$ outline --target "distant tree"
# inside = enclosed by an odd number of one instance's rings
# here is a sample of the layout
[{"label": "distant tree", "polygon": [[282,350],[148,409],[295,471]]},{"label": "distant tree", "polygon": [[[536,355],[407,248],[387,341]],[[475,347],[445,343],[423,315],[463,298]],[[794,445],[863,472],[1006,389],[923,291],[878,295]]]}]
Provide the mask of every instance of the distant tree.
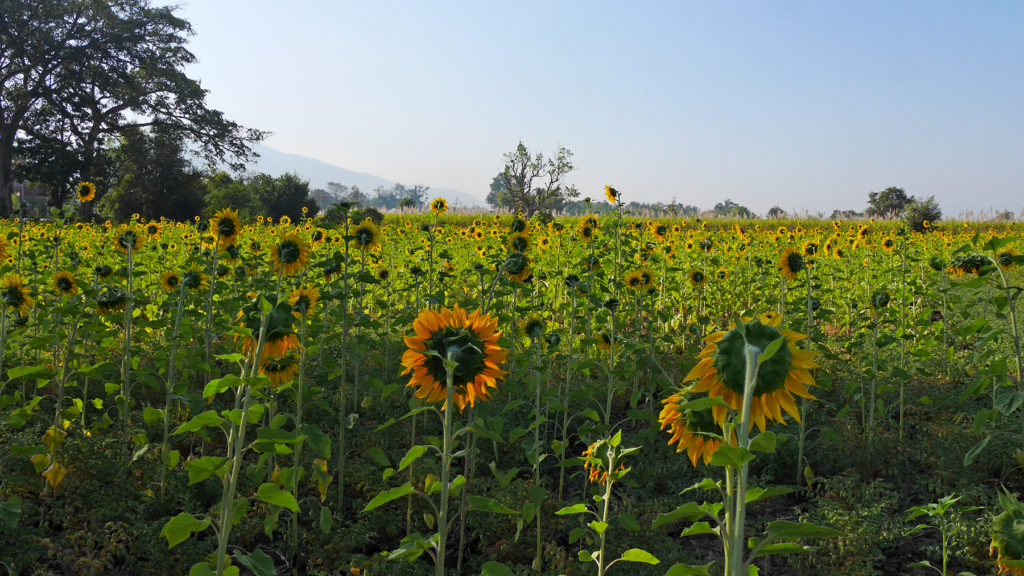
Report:
[{"label": "distant tree", "polygon": [[841,219],[846,219],[859,218],[864,216],[864,213],[853,210],[848,209],[844,210],[836,209],[830,214],[830,219],[834,220]]},{"label": "distant tree", "polygon": [[365,205],[381,209],[393,209],[401,207],[407,207],[418,208],[423,206],[429,187],[417,185],[410,188],[396,182],[392,187],[377,186],[373,196],[365,201]]},{"label": "distant tree", "polygon": [[896,187],[890,187],[880,192],[869,192],[868,208],[865,212],[866,216],[881,217],[897,217],[903,212],[906,207],[914,198],[913,196],[908,196],[904,189]]},{"label": "distant tree", "polygon": [[724,202],[717,203],[712,210],[716,215],[721,217],[742,218],[753,218],[754,214],[746,207],[738,204],[730,199],[728,199]]},{"label": "distant tree", "polygon": [[941,220],[942,216],[942,212],[940,207],[933,194],[926,199],[916,199],[912,200],[907,204],[902,217],[908,227],[917,232],[926,232],[931,230],[930,226],[926,225]]},{"label": "distant tree", "polygon": [[326,189],[317,188],[310,191],[310,196],[317,204],[321,210],[326,210],[333,204],[339,200],[330,194]]},{"label": "distant tree", "polygon": [[777,205],[773,205],[766,214],[767,218],[776,219],[783,218],[786,213],[782,208]]},{"label": "distant tree", "polygon": [[117,147],[109,153],[114,165],[112,186],[108,194],[99,201],[97,208],[101,214],[113,220],[127,221],[134,213],[152,221],[161,217],[179,221],[191,219],[202,212],[206,189],[203,183],[202,173],[195,169],[185,157],[183,140],[180,134],[158,128],[151,130],[131,128],[125,130]]},{"label": "distant tree", "polygon": [[504,171],[493,177],[490,187],[489,192],[485,200],[487,204],[496,210],[513,208],[513,204],[508,191],[505,186],[506,179],[504,177]]},{"label": "distant tree", "polygon": [[[103,155],[105,141],[119,138],[128,128],[159,127],[166,133],[171,131],[198,145],[197,149],[207,160],[226,161],[239,168],[254,155],[247,144],[262,139],[265,133],[239,126],[205,104],[206,91],[183,71],[196,57],[185,48],[192,26],[174,14],[176,7],[152,6],[150,0],[119,0],[115,2],[77,0],[4,0],[0,5],[0,217],[9,215],[15,156],[34,164],[38,181],[65,181],[51,184],[52,203],[60,204],[70,195],[76,180],[101,180],[97,162]],[[39,177],[38,170],[50,166],[53,171],[48,177]],[[57,156],[63,150],[60,164],[44,161]],[[105,183],[101,182],[98,198],[106,192]]]},{"label": "distant tree", "polygon": [[225,208],[231,208],[238,213],[243,222],[252,223],[258,214],[262,213],[253,198],[244,181],[235,178],[223,170],[218,170],[204,177],[203,182],[206,188],[205,203],[202,214],[207,219],[211,218],[216,212]]},{"label": "distant tree", "polygon": [[522,211],[527,218],[539,213],[549,215],[553,211],[561,208],[566,201],[579,196],[575,186],[567,185],[564,180],[574,168],[571,151],[564,147],[559,147],[553,157],[546,159],[541,152],[533,156],[520,140],[515,150],[503,156],[505,165],[500,177],[502,186],[507,192],[513,209]]},{"label": "distant tree", "polygon": [[269,175],[260,173],[247,179],[246,185],[258,208],[257,213],[277,220],[286,215],[294,222],[298,222],[302,215],[301,208],[306,207],[309,213],[315,215],[319,210],[316,202],[309,197],[309,182],[292,173],[286,173],[276,178]]}]

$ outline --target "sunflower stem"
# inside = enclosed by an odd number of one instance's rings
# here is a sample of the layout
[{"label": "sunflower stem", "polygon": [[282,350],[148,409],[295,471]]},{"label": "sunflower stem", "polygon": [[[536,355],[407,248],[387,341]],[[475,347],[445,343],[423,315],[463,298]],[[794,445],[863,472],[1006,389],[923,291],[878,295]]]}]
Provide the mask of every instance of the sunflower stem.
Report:
[{"label": "sunflower stem", "polygon": [[171,402],[175,380],[176,364],[176,357],[181,315],[184,298],[184,286],[180,281],[177,286],[179,294],[170,346],[168,373],[165,394],[165,403],[163,413],[163,430],[161,450],[162,461],[160,481],[161,498],[166,497],[166,474],[169,462],[168,445]]},{"label": "sunflower stem", "polygon": [[458,354],[458,350],[449,348],[444,366],[446,371],[446,401],[444,407],[443,436],[443,447],[441,457],[441,486],[440,505],[438,517],[438,534],[436,567],[436,576],[445,576],[445,566],[446,544],[448,528],[448,504],[450,485],[450,472],[453,448],[453,440],[452,423],[454,403],[454,373],[458,364],[455,359]]}]

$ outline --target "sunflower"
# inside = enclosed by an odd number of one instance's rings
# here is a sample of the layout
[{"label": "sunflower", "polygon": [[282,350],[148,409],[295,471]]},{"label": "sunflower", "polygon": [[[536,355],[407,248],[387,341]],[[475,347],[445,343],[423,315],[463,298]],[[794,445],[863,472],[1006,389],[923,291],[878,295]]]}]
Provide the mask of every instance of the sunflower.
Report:
[{"label": "sunflower", "polygon": [[705,465],[709,464],[714,453],[722,443],[721,430],[708,410],[691,410],[684,408],[686,391],[674,394],[662,401],[664,405],[659,417],[661,431],[668,427],[671,437],[667,444],[677,444],[677,453],[686,451],[692,464],[696,467],[698,459],[702,459]]},{"label": "sunflower", "polygon": [[413,322],[414,335],[405,337],[406,350],[402,356],[403,375],[413,373],[407,386],[417,388],[414,395],[429,402],[445,400],[447,396],[447,373],[443,363],[449,357],[457,363],[452,375],[453,383],[452,398],[461,411],[467,403],[472,407],[478,398],[487,399],[490,388],[497,388],[497,381],[507,373],[499,368],[507,359],[507,353],[498,342],[501,332],[497,330],[498,320],[478,310],[469,315],[456,305],[454,309],[443,308],[439,311],[424,309]]},{"label": "sunflower", "polygon": [[544,321],[539,316],[530,316],[521,323],[520,328],[523,335],[534,341],[538,341],[543,336],[545,327]]},{"label": "sunflower", "polygon": [[445,214],[448,209],[448,204],[446,200],[442,197],[438,197],[433,200],[430,204],[430,208],[431,212],[437,215]]},{"label": "sunflower", "polygon": [[[784,424],[782,410],[799,422],[800,417],[793,395],[814,399],[805,386],[815,384],[809,370],[819,366],[813,361],[814,352],[797,348],[796,343],[807,336],[787,330],[780,330],[777,326],[779,319],[762,318],[770,323],[743,321],[743,333],[739,328],[713,333],[706,338],[707,345],[699,354],[699,361],[683,380],[696,382],[689,391],[693,393],[706,393],[711,397],[720,397],[732,410],[739,411],[743,402],[745,371],[746,367],[745,344],[764,350],[779,337],[785,337],[786,343],[774,355],[760,366],[754,386],[748,425],[756,424],[764,432],[767,418]],[[712,407],[714,417],[719,426],[723,425],[728,411],[726,407],[721,405]]]},{"label": "sunflower", "polygon": [[155,238],[160,234],[162,230],[162,226],[157,222],[150,222],[144,226],[144,230],[147,236],[151,238]]},{"label": "sunflower", "polygon": [[288,298],[289,303],[297,314],[308,314],[316,305],[320,298],[320,292],[316,287],[298,286],[292,290]]},{"label": "sunflower", "polygon": [[309,245],[293,231],[280,234],[278,243],[271,248],[271,258],[273,270],[282,274],[287,275],[297,272],[305,267],[309,254]]},{"label": "sunflower", "polygon": [[896,243],[894,239],[890,237],[887,237],[882,240],[881,245],[882,248],[887,251],[891,251],[895,247]]},{"label": "sunflower", "polygon": [[784,277],[790,280],[796,279],[799,272],[803,271],[806,266],[804,259],[800,251],[796,248],[792,247],[788,247],[782,253],[778,262],[779,269]]},{"label": "sunflower", "polygon": [[605,185],[605,197],[609,203],[614,204],[620,199],[621,193],[613,187],[609,185]]},{"label": "sunflower", "polygon": [[691,284],[695,287],[701,287],[706,283],[707,279],[705,274],[700,270],[692,270],[689,274],[689,280]]},{"label": "sunflower", "polygon": [[524,232],[518,232],[509,236],[506,244],[509,250],[513,252],[524,253],[530,250],[532,242],[528,233]]},{"label": "sunflower", "polygon": [[1012,249],[1008,249],[998,253],[996,256],[996,263],[1002,270],[1007,271],[1012,268],[1015,263],[1016,252]]},{"label": "sunflower", "polygon": [[99,265],[94,268],[94,272],[99,279],[104,280],[111,278],[114,272],[113,268],[108,265]]},{"label": "sunflower", "polygon": [[136,253],[142,246],[144,238],[134,227],[123,223],[116,234],[114,241],[114,246],[116,250],[125,253]]},{"label": "sunflower", "polygon": [[512,252],[506,259],[503,265],[506,275],[511,279],[517,282],[526,282],[532,275],[532,270],[530,266],[530,259],[523,254],[518,252]]},{"label": "sunflower", "polygon": [[612,345],[617,339],[613,337],[610,332],[601,332],[597,337],[597,345],[601,350],[610,352],[612,348]]},{"label": "sunflower", "polygon": [[352,236],[357,246],[364,250],[369,250],[378,244],[380,234],[377,228],[368,217],[353,230]]},{"label": "sunflower", "polygon": [[216,212],[210,223],[212,228],[216,233],[221,247],[227,247],[232,246],[236,243],[241,224],[237,212],[230,208],[225,208]]},{"label": "sunflower", "polygon": [[205,287],[210,277],[197,267],[198,266],[193,265],[181,276],[181,284],[186,288],[197,291]]},{"label": "sunflower", "polygon": [[[582,454],[584,471],[587,473],[589,482],[601,485],[607,485],[608,477],[607,467],[609,459],[608,450],[614,449],[607,440],[603,439],[590,445]],[[619,465],[616,471],[619,472],[625,470],[625,465]]]},{"label": "sunflower", "polygon": [[4,278],[0,285],[0,295],[6,305],[19,311],[24,311],[33,305],[34,301],[30,294],[30,291],[25,284],[25,278],[17,273]]},{"label": "sunflower", "polygon": [[76,194],[80,202],[83,203],[91,201],[95,198],[96,187],[92,182],[84,181],[78,184],[76,188]]},{"label": "sunflower", "polygon": [[168,293],[172,293],[178,288],[181,283],[182,279],[181,275],[177,271],[171,270],[167,270],[162,272],[159,279],[160,284],[163,290]]},{"label": "sunflower", "polygon": [[54,274],[52,281],[52,285],[57,292],[62,295],[71,295],[77,292],[78,288],[76,277],[70,272],[62,271]]},{"label": "sunflower", "polygon": [[[298,336],[293,329],[292,322],[294,318],[291,306],[285,302],[278,302],[275,294],[263,296],[273,306],[268,313],[264,346],[262,353],[266,356],[279,358],[285,356],[289,350],[300,347]],[[243,354],[250,355],[255,352],[262,321],[262,312],[260,306],[261,295],[250,293],[251,298],[249,303],[244,306],[238,315],[238,319],[242,325],[250,330],[250,334],[243,339]]]},{"label": "sunflower", "polygon": [[283,385],[292,381],[298,372],[299,365],[293,354],[289,354],[282,357],[265,357],[261,362],[260,369],[260,373],[266,376],[270,381],[270,385],[273,390],[276,390]]},{"label": "sunflower", "polygon": [[578,232],[579,236],[583,241],[588,242],[594,239],[595,228],[591,226],[586,221],[582,221],[578,228]]}]

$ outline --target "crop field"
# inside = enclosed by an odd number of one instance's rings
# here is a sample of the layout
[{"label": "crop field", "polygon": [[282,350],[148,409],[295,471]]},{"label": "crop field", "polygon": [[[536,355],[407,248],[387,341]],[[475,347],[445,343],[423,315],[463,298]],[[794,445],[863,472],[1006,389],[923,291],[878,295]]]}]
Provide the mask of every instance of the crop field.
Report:
[{"label": "crop field", "polygon": [[1020,330],[1021,224],[927,221],[918,232],[897,221],[644,219],[617,208],[603,215],[549,220],[449,213],[439,198],[428,213],[326,225],[315,219],[243,222],[229,209],[188,223],[135,219],[125,224],[7,220],[0,224],[0,569],[16,575],[117,574],[612,575],[1024,573],[1024,506],[1012,495],[1024,489],[1024,389]]}]

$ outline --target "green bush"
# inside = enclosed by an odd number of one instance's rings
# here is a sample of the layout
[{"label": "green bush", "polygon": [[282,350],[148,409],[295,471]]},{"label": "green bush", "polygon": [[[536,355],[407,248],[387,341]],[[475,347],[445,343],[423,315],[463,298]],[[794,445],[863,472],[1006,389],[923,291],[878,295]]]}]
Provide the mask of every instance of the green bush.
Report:
[{"label": "green bush", "polygon": [[903,219],[907,226],[916,232],[925,232],[930,230],[929,224],[941,220],[942,216],[941,208],[933,195],[924,200],[918,199],[912,200],[906,207],[903,214]]}]

